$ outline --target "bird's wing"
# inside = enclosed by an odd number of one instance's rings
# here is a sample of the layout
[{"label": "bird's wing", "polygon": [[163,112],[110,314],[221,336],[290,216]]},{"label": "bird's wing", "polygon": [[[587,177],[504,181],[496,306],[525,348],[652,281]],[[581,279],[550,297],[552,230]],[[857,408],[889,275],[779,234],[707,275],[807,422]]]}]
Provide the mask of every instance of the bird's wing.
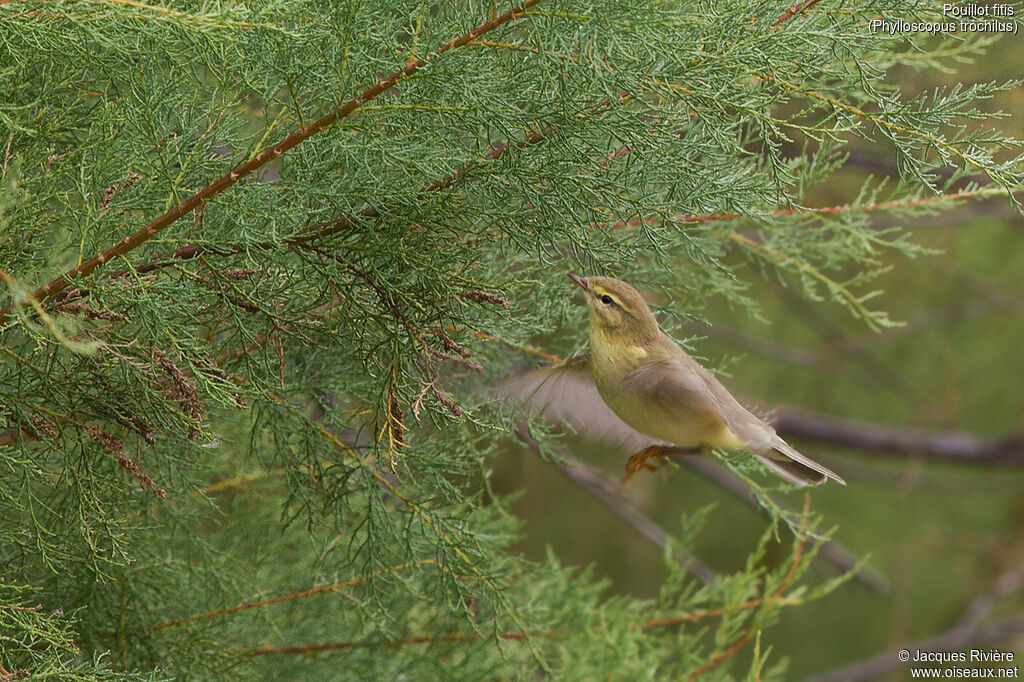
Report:
[{"label": "bird's wing", "polygon": [[686,424],[694,431],[704,435],[708,439],[692,443],[677,443],[681,446],[711,444],[717,434],[724,434],[727,427],[724,406],[715,393],[709,390],[699,374],[675,357],[670,356],[660,359],[654,358],[627,375],[622,383],[622,389],[640,394],[644,403],[650,406],[652,411],[667,418]]},{"label": "bird's wing", "polygon": [[[743,448],[756,456],[778,475],[798,485],[819,484],[830,478],[842,484],[844,480],[829,469],[798,452],[776,434],[774,428],[744,408],[712,374],[670,340],[673,347],[661,353],[662,359],[645,365],[629,375],[623,385],[643,392],[646,400],[667,414],[693,421],[704,433],[713,434],[724,426],[741,443]],[[712,442],[711,445],[726,445]]]},{"label": "bird's wing", "polygon": [[699,368],[702,380],[722,407],[724,416],[731,432],[743,442],[747,450],[756,456],[777,474],[791,482],[800,485],[817,485],[830,478],[843,485],[845,481],[833,471],[802,454],[779,437],[774,428],[742,406],[713,375],[687,356],[689,360]]},{"label": "bird's wing", "polygon": [[582,352],[560,363],[530,373],[509,382],[504,386],[504,393],[508,399],[553,421],[565,423],[585,437],[637,450],[660,442],[640,433],[621,420],[602,399],[594,382],[588,353]]}]

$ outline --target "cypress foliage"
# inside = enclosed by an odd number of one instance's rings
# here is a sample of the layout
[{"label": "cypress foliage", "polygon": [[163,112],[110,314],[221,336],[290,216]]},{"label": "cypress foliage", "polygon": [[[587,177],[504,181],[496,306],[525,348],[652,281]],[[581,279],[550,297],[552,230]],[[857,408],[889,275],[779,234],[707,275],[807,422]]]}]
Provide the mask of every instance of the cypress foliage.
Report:
[{"label": "cypress foliage", "polygon": [[[925,3],[599,0],[303,2],[9,3],[0,9],[0,270],[7,296],[0,325],[0,679],[161,679],[175,677],[396,679],[531,677],[542,671],[567,679],[756,675],[781,680],[784,668],[768,656],[771,624],[781,611],[827,593],[836,583],[801,585],[812,549],[812,514],[775,516],[800,532],[788,562],[770,569],[761,561],[768,534],[742,570],[700,588],[676,562],[698,531],[700,514],[683,522],[665,555],[667,580],[653,602],[608,595],[605,583],[556,559],[530,564],[509,548],[520,532],[506,500],[488,490],[488,459],[517,442],[512,422],[479,387],[502,380],[532,344],[566,355],[583,335],[563,274],[569,269],[621,276],[676,301],[665,309],[669,329],[719,297],[758,313],[745,291],[760,277],[784,277],[817,302],[842,305],[871,328],[893,324],[871,299],[881,253],[918,251],[899,231],[875,229],[869,216],[883,210],[906,220],[987,193],[1020,189],[1020,148],[989,125],[975,104],[1006,85],[988,84],[904,98],[884,81],[893,67],[936,68],[980,51],[985,41],[947,37],[932,56],[906,37],[869,32],[871,16],[935,19]],[[807,194],[833,180],[855,138],[884,146],[899,162],[900,180],[868,183],[850,205],[821,212],[805,205]],[[552,436],[536,424],[544,448]]]}]

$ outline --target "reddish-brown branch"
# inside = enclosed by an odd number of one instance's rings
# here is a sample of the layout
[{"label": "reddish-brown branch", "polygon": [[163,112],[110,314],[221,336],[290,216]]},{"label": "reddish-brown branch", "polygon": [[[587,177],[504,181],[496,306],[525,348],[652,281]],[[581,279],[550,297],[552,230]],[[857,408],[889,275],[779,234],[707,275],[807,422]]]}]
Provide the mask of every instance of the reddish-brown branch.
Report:
[{"label": "reddish-brown branch", "polygon": [[[362,646],[393,646],[399,644],[413,644],[456,643],[482,640],[486,636],[480,633],[461,633],[452,635],[411,637],[402,639],[377,642],[344,641],[301,645],[286,647],[270,647],[252,650],[247,652],[247,656],[258,656],[307,653],[319,651],[340,650]],[[529,637],[551,637],[568,634],[566,630],[549,630],[532,633],[516,632],[497,633],[496,637],[503,640],[520,640]]]},{"label": "reddish-brown branch", "polygon": [[[43,302],[62,291],[75,280],[88,275],[108,261],[123,256],[138,247],[185,215],[201,206],[214,197],[228,190],[240,180],[331,125],[340,118],[348,117],[366,103],[373,100],[397,85],[401,79],[414,74],[441,54],[463,46],[482,35],[516,19],[541,0],[524,0],[521,5],[480,25],[475,29],[451,40],[432,54],[409,63],[402,69],[395,72],[318,120],[302,128],[229,172],[151,222],[147,226],[39,288],[34,294],[36,300]],[[13,299],[0,313],[0,325],[9,319],[13,305]]]},{"label": "reddish-brown branch", "polygon": [[771,29],[775,29],[779,27],[784,23],[796,15],[801,13],[818,3],[821,0],[802,0],[783,12],[771,25]]},{"label": "reddish-brown branch", "polygon": [[[686,622],[701,620],[705,618],[718,616],[724,613],[725,608],[715,608],[696,611],[676,616],[666,617],[651,619],[638,626],[637,624],[633,627],[641,627],[645,629],[664,627],[680,624]],[[754,599],[741,603],[736,610],[742,611],[758,606],[762,603],[762,599]]]},{"label": "reddish-brown branch", "polygon": [[[982,188],[977,190],[966,191],[923,198],[876,203],[862,206],[850,205],[839,205],[817,208],[798,208],[776,209],[767,213],[771,216],[812,215],[823,215],[856,212],[872,212],[899,209],[994,194],[991,189]],[[721,213],[685,216],[671,219],[674,223],[697,223],[736,220],[755,216],[747,216],[735,213]],[[590,229],[602,228],[615,229],[622,227],[637,227],[666,221],[661,217],[649,217],[615,222],[591,224]]]},{"label": "reddish-brown branch", "polygon": [[[146,274],[180,261],[189,260],[210,252],[220,255],[235,255],[254,248],[259,249],[277,248],[281,246],[290,247],[301,247],[316,239],[331,235],[348,228],[357,220],[375,216],[378,212],[375,206],[367,205],[352,216],[346,216],[312,226],[300,235],[284,240],[279,244],[274,242],[266,242],[244,247],[207,247],[202,245],[186,244],[170,254],[157,256],[152,262],[133,269],[136,274]],[[497,160],[512,150],[518,150],[540,142],[554,130],[549,127],[539,132],[535,131],[525,135],[522,139],[512,143],[502,143],[494,146],[492,150],[482,157],[485,161],[477,161],[471,162],[444,177],[429,183],[422,188],[416,199],[421,199],[429,192],[439,191],[448,188],[464,175],[475,168],[483,167],[486,160]],[[111,280],[127,276],[131,271],[126,269],[107,275]],[[58,297],[62,300],[74,297],[65,293]],[[75,289],[78,294],[85,294],[81,290]]]},{"label": "reddish-brown branch", "polygon": [[691,673],[688,679],[692,680],[713,668],[739,651],[752,635],[754,630],[749,628],[734,644],[724,651],[717,654],[702,666]]}]

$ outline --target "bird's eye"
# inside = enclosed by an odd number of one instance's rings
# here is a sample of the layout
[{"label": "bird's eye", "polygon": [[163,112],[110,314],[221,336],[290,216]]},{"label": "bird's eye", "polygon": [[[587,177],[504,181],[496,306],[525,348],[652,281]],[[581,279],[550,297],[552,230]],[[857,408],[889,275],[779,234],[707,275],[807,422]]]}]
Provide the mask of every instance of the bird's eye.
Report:
[{"label": "bird's eye", "polygon": [[601,297],[602,304],[603,303],[609,305],[613,303],[614,302],[612,297],[606,294]]}]

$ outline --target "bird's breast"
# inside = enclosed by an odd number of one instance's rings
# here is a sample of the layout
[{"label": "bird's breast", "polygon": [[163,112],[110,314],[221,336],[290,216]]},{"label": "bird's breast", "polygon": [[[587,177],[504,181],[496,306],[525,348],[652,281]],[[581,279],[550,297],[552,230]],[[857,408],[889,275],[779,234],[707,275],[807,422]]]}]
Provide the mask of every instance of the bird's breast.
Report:
[{"label": "bird's breast", "polygon": [[671,443],[682,448],[709,447],[737,448],[740,444],[721,418],[696,405],[681,401],[672,401],[628,387],[629,382],[624,382],[625,376],[599,376],[595,371],[595,383],[601,397],[617,416],[636,431],[660,441]]}]

